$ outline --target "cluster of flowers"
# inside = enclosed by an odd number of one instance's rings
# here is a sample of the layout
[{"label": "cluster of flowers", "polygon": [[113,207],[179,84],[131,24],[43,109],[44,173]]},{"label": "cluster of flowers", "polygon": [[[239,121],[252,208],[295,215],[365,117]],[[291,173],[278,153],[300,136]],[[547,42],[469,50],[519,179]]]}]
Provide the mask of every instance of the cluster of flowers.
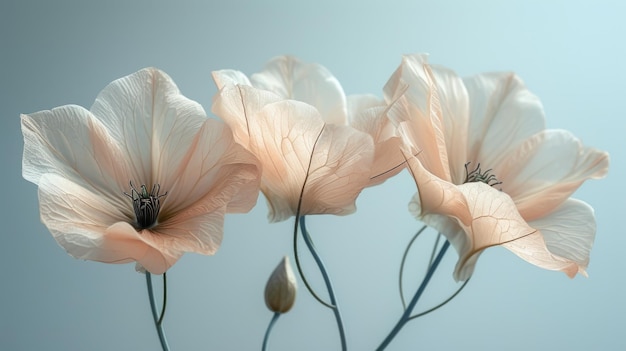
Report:
[{"label": "cluster of flowers", "polygon": [[90,110],[71,105],[21,116],[24,139],[23,176],[38,186],[41,218],[59,244],[73,257],[110,263],[136,262],[139,269],[160,275],[173,265],[185,252],[214,254],[222,241],[224,213],[247,212],[255,205],[260,188],[268,201],[270,222],[311,214],[349,214],[355,211],[355,199],[364,187],[377,185],[408,167],[419,189],[409,205],[415,217],[444,234],[460,256],[453,276],[459,281],[469,278],[480,252],[489,246],[502,245],[530,263],[572,276],[585,272],[596,229],[592,207],[569,196],[587,179],[604,177],[608,169],[608,154],[585,146],[566,130],[546,130],[541,103],[513,73],[484,74],[462,79],[449,69],[428,64],[426,55],[406,55],[383,89],[383,99],[370,95],[346,96],[338,80],[322,65],[304,63],[292,57],[278,57],[270,61],[262,72],[249,76],[231,69],[212,72],[218,90],[211,111],[225,122],[209,118],[199,104],[184,97],[167,74],[151,67],[112,82],[98,96]]}]

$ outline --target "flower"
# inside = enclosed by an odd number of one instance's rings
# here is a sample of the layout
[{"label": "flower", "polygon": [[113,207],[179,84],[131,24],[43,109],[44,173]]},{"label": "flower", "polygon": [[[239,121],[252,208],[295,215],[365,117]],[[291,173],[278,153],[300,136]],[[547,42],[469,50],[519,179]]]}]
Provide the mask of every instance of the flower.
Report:
[{"label": "flower", "polygon": [[371,135],[374,141],[375,155],[370,171],[370,182],[368,186],[377,185],[401,171],[404,167],[404,159],[396,152],[401,142],[395,134],[395,127],[387,117],[386,113],[394,101],[393,96],[388,103],[370,94],[352,95],[346,96],[340,83],[328,69],[321,65],[314,63],[306,63],[292,56],[280,56],[272,59],[266,64],[263,71],[253,74],[249,79],[240,72],[225,70],[214,73],[215,82],[221,89],[226,83],[242,84],[269,91],[284,99],[289,99],[304,102],[316,108],[326,123],[337,125],[346,125]]},{"label": "flower", "polygon": [[[263,167],[261,189],[268,201],[270,209],[268,216],[272,222],[285,220],[293,215],[324,214],[346,215],[355,211],[355,199],[364,187],[372,184],[372,166],[375,150],[372,136],[345,124],[346,112],[346,102],[338,82],[318,65],[305,65],[286,57],[272,61],[267,71],[252,76],[250,81],[241,71],[223,70],[212,73],[219,91],[214,100],[212,111],[221,118],[232,128],[235,139],[258,157]],[[351,105],[357,111],[369,105],[370,99],[366,97]],[[394,128],[390,127],[379,133],[381,138]],[[393,142],[386,139],[380,142],[386,145]],[[370,125],[383,122],[370,121]],[[385,174],[378,182],[390,175]]]},{"label": "flower", "polygon": [[593,210],[589,205],[569,197],[585,180],[604,177],[608,170],[609,154],[585,146],[569,132],[562,130],[545,130],[543,109],[538,98],[527,90],[519,78],[511,73],[482,74],[463,80],[447,69],[429,65],[425,55],[406,56],[385,87],[385,93],[391,97],[400,90],[407,90],[390,116],[397,124],[405,146],[404,152],[419,190],[411,201],[410,210],[415,216],[444,234],[460,255],[454,275],[457,280],[465,280],[472,274],[478,255],[489,246],[502,245],[525,260],[542,268],[562,271],[572,278],[577,273],[585,274],[596,229]]},{"label": "flower", "polygon": [[276,267],[267,282],[264,294],[267,307],[272,311],[278,313],[284,313],[289,311],[294,304],[297,291],[297,285],[294,273],[291,267],[288,257],[285,256]]},{"label": "flower", "polygon": [[138,262],[138,268],[157,274],[163,273],[186,252],[214,254],[222,240],[224,213],[249,211],[257,201],[260,167],[256,158],[234,141],[231,130],[220,121],[208,118],[200,105],[182,96],[171,78],[157,69],[147,68],[111,83],[99,94],[90,111],[79,106],[69,105],[21,116],[24,139],[23,177],[38,186],[41,219],[61,246],[73,257],[110,263]]}]

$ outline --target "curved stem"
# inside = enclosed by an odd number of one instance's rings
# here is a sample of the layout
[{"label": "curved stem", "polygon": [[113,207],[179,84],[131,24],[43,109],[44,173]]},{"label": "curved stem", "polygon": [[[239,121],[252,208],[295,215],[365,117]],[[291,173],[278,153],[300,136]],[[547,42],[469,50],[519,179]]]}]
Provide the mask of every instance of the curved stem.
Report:
[{"label": "curved stem", "polygon": [[306,288],[317,301],[321,304],[329,308],[333,309],[335,306],[326,302],[320,297],[316,293],[311,286],[303,272],[299,257],[297,244],[298,240],[298,225],[301,218],[297,215],[295,220],[294,227],[293,245],[295,261],[298,272],[304,283]]},{"label": "curved stem", "polygon": [[309,250],[314,258],[323,277],[329,296],[332,307],[329,307],[332,309],[335,316],[340,337],[342,350],[347,350],[347,346],[342,319],[336,300],[330,278],[321,259],[316,250],[309,233],[306,228],[305,220],[305,216],[300,217],[300,226],[303,238]]},{"label": "curved stem", "polygon": [[392,330],[377,349],[379,351],[384,350],[395,337],[405,324],[410,320],[410,316],[418,301],[425,289],[450,245],[449,241],[446,240],[429,269],[421,284],[404,312]]},{"label": "curved stem", "polygon": [[452,300],[453,299],[462,291],[469,281],[469,277],[452,295],[441,303],[429,309],[412,316],[408,318],[411,320],[417,318],[418,318],[432,312],[442,307]]},{"label": "curved stem", "polygon": [[270,321],[265,334],[262,346],[262,351],[266,351],[270,333],[277,319],[280,317],[281,313],[277,312],[275,312],[271,320]]},{"label": "curved stem", "polygon": [[149,299],[152,313],[156,328],[163,351],[169,351],[169,346],[166,339],[162,325],[163,317],[165,311],[166,299],[166,283],[165,272],[163,276],[164,288],[164,293],[162,310],[160,316],[157,311],[154,293],[152,283],[151,274],[148,272],[145,273]]},{"label": "curved stem", "polygon": [[425,224],[422,228],[420,228],[410,241],[407,246],[403,255],[401,262],[399,274],[399,290],[402,303],[404,309],[406,309],[406,304],[403,291],[403,274],[406,260],[409,251],[415,241],[419,236],[427,227]]}]

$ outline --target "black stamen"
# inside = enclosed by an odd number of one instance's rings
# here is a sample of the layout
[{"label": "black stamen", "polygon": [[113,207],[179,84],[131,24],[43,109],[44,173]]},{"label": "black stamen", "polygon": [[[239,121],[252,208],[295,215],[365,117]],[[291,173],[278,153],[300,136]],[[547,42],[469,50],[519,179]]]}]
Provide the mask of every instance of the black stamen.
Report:
[{"label": "black stamen", "polygon": [[159,195],[160,187],[159,183],[152,186],[151,192],[148,193],[147,188],[143,183],[139,192],[133,185],[130,180],[131,194],[124,192],[125,195],[132,199],[134,212],[135,212],[138,229],[145,229],[150,228],[156,224],[160,208],[160,198],[166,196],[167,192],[165,194]]},{"label": "black stamen", "polygon": [[469,171],[468,167],[471,162],[468,162],[465,164],[466,176],[464,183],[473,182],[482,182],[493,187],[494,186],[502,184],[502,182],[497,180],[496,176],[490,173],[493,169],[489,169],[483,172],[480,167],[480,163],[478,163],[476,169]]}]

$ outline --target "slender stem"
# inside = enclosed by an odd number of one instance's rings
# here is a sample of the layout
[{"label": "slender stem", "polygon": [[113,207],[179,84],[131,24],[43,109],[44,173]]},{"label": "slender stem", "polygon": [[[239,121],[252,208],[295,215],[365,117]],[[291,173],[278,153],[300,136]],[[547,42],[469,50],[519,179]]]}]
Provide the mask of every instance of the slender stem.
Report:
[{"label": "slender stem", "polygon": [[347,350],[347,344],[342,319],[336,300],[330,278],[321,259],[316,250],[309,233],[306,228],[305,220],[305,216],[300,217],[300,226],[303,238],[308,248],[316,262],[325,282],[326,287],[328,291],[330,302],[332,305],[331,309],[332,309],[335,316],[340,337],[342,350]]},{"label": "slender stem", "polygon": [[405,324],[410,320],[410,316],[418,301],[425,289],[450,245],[449,241],[446,241],[439,252],[429,269],[421,284],[404,312],[392,330],[377,349],[379,351],[384,350],[395,337]]},{"label": "slender stem", "polygon": [[280,317],[281,313],[277,312],[275,312],[271,320],[270,321],[265,334],[262,346],[262,351],[266,351],[270,333],[277,319]]},{"label": "slender stem", "polygon": [[303,272],[299,256],[299,252],[297,243],[298,241],[298,226],[300,218],[297,214],[294,225],[293,247],[294,251],[294,255],[298,272],[304,283],[307,289],[316,300],[321,304],[329,308],[333,309],[335,306],[326,302],[320,297],[316,293],[311,286]]},{"label": "slender stem", "polygon": [[432,312],[442,307],[452,300],[453,299],[462,291],[469,281],[469,277],[451,296],[439,304],[429,309],[412,316],[408,318],[410,320],[418,318]]},{"label": "slender stem", "polygon": [[149,299],[152,313],[156,328],[163,351],[169,351],[169,346],[166,339],[163,328],[162,323],[162,318],[165,311],[166,290],[165,285],[166,287],[165,273],[164,276],[164,300],[161,315],[158,314],[156,304],[152,283],[151,274],[148,272],[145,273]]},{"label": "slender stem", "polygon": [[403,275],[406,259],[411,248],[413,244],[419,236],[427,227],[425,224],[423,227],[419,229],[410,241],[407,246],[403,255],[401,262],[399,274],[399,288],[400,296],[402,303],[404,309],[406,309],[406,304],[404,296],[403,287]]}]

